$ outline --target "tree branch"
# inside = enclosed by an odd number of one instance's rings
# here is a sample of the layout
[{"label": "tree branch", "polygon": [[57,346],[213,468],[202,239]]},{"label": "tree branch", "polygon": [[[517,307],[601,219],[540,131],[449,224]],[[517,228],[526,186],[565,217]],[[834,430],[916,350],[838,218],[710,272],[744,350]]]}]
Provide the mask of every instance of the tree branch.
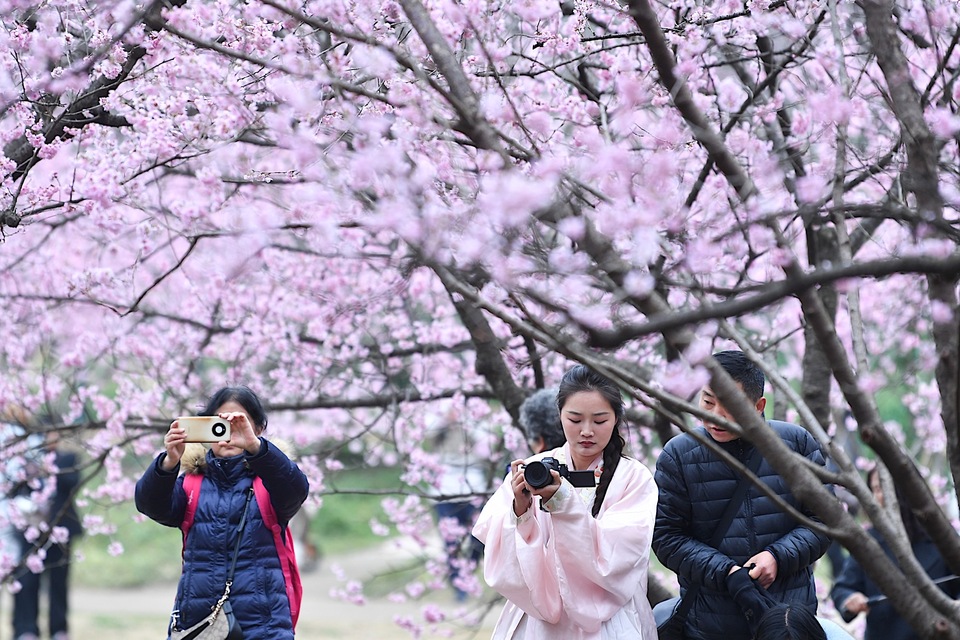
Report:
[{"label": "tree branch", "polygon": [[927,256],[913,256],[892,260],[880,260],[846,265],[841,267],[809,272],[796,271],[783,280],[763,287],[748,297],[740,297],[716,303],[708,307],[686,311],[669,310],[654,316],[646,323],[610,331],[590,330],[590,345],[600,348],[613,348],[644,336],[683,326],[696,324],[705,320],[734,317],[764,308],[779,300],[796,295],[808,288],[848,279],[869,277],[880,278],[900,273],[919,273],[953,275],[960,274],[960,252],[948,258],[938,258]]},{"label": "tree branch", "polygon": [[650,53],[659,75],[660,81],[671,97],[675,106],[690,127],[694,136],[735,190],[742,201],[748,200],[756,191],[755,186],[738,161],[730,152],[719,135],[714,131],[706,118],[697,107],[685,82],[676,75],[674,57],[669,48],[657,17],[648,0],[628,0],[629,12],[644,35]]}]

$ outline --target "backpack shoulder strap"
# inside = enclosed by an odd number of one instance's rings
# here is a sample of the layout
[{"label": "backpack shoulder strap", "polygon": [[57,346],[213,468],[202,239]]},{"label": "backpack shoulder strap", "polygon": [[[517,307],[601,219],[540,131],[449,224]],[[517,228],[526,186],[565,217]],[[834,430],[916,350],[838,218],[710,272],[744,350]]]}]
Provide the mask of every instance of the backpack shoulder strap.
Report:
[{"label": "backpack shoulder strap", "polygon": [[302,600],[302,585],[296,558],[292,533],[289,527],[281,527],[271,501],[269,493],[260,478],[256,477],[254,481],[254,491],[263,521],[272,534],[283,573],[291,612],[293,627],[296,628]]},{"label": "backpack shoulder strap", "polygon": [[181,559],[183,560],[186,544],[187,536],[193,524],[199,500],[200,492],[202,485],[203,475],[196,473],[188,473],[183,475],[183,489],[186,494],[187,500],[184,517],[181,523],[182,539]]},{"label": "backpack shoulder strap", "polygon": [[183,520],[180,527],[183,535],[184,544],[195,517],[203,478],[202,474],[194,473],[186,473],[183,478],[183,490],[186,492],[187,502]]}]

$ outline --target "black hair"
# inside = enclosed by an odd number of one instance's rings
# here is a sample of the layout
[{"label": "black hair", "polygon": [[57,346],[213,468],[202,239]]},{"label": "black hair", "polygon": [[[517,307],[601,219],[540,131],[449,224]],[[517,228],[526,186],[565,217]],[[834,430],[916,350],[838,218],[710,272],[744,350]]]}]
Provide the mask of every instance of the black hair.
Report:
[{"label": "black hair", "polygon": [[209,399],[200,415],[210,416],[215,415],[218,409],[227,402],[234,401],[241,405],[253,421],[254,430],[258,433],[266,430],[268,422],[266,413],[258,396],[247,386],[240,385],[224,387],[213,394]]},{"label": "black hair", "polygon": [[808,608],[800,605],[786,604],[780,604],[769,609],[761,616],[753,640],[826,640],[827,636],[825,631],[813,612]]},{"label": "black hair", "polygon": [[741,384],[744,392],[751,401],[756,402],[764,395],[765,376],[759,366],[748,359],[742,351],[734,350],[720,351],[713,354],[714,359],[718,362],[734,381]]},{"label": "black hair", "polygon": [[563,430],[557,406],[557,389],[539,389],[524,400],[519,410],[519,422],[524,431],[527,441],[542,437],[547,450],[554,449],[563,445],[566,439]]},{"label": "black hair", "polygon": [[620,432],[619,428],[623,421],[625,410],[620,389],[613,381],[583,365],[578,365],[566,372],[561,381],[557,395],[557,407],[560,412],[568,399],[574,393],[593,391],[599,392],[609,403],[614,413],[615,421],[610,440],[603,451],[603,468],[591,513],[596,518],[608,488],[623,452],[625,441]]}]

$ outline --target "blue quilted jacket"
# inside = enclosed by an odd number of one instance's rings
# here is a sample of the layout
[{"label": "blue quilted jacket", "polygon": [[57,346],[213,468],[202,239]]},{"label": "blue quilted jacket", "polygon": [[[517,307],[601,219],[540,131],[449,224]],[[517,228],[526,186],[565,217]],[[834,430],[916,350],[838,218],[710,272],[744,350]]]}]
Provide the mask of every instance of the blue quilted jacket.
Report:
[{"label": "blue quilted jacket", "polygon": [[[677,574],[682,593],[698,582],[704,583],[687,619],[687,637],[698,640],[749,640],[751,636],[746,618],[727,590],[726,575],[735,564],[742,566],[749,558],[764,550],[770,551],[777,560],[778,576],[768,591],[775,600],[806,605],[815,611],[817,604],[812,565],[828,548],[831,539],[799,524],[751,485],[718,550],[708,545],[738,481],[736,473],[709,450],[689,435],[683,434],[670,440],[658,458],[655,477],[659,490],[659,500],[652,548],[662,564]],[[822,466],[825,461],[816,440],[798,425],[769,420],[770,428],[774,429],[789,448]],[[757,474],[775,493],[808,516],[812,511],[797,501],[783,480],[766,461],[762,460]],[[744,464],[753,450],[752,444],[741,438],[720,445]],[[697,430],[706,438],[710,437],[702,427]]]},{"label": "blue quilted jacket", "polygon": [[[216,458],[211,451],[207,452],[204,464],[195,471],[204,475],[195,517],[184,548],[182,573],[173,610],[180,628],[188,628],[210,614],[213,605],[223,592],[244,505],[255,475],[260,477],[269,493],[279,522],[285,526],[306,499],[309,484],[303,472],[275,446],[262,438],[261,452],[255,456],[243,454],[229,458]],[[233,585],[229,598],[246,640],[288,640],[294,638],[291,616],[283,575],[272,534],[264,524],[254,496],[247,509],[247,524],[240,547]],[[167,473],[159,467],[167,453],[161,453],[137,483],[135,496],[138,510],[163,525],[179,528],[184,518],[186,499],[179,468]]]}]

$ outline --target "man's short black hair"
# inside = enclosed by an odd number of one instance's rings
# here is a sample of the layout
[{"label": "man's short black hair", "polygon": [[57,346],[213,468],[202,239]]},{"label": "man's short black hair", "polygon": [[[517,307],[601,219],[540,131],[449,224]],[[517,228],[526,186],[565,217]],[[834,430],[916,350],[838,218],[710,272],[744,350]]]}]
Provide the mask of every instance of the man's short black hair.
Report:
[{"label": "man's short black hair", "polygon": [[738,350],[725,350],[712,355],[736,383],[740,383],[746,396],[755,403],[764,395],[765,376],[759,366],[747,358],[746,354]]}]

